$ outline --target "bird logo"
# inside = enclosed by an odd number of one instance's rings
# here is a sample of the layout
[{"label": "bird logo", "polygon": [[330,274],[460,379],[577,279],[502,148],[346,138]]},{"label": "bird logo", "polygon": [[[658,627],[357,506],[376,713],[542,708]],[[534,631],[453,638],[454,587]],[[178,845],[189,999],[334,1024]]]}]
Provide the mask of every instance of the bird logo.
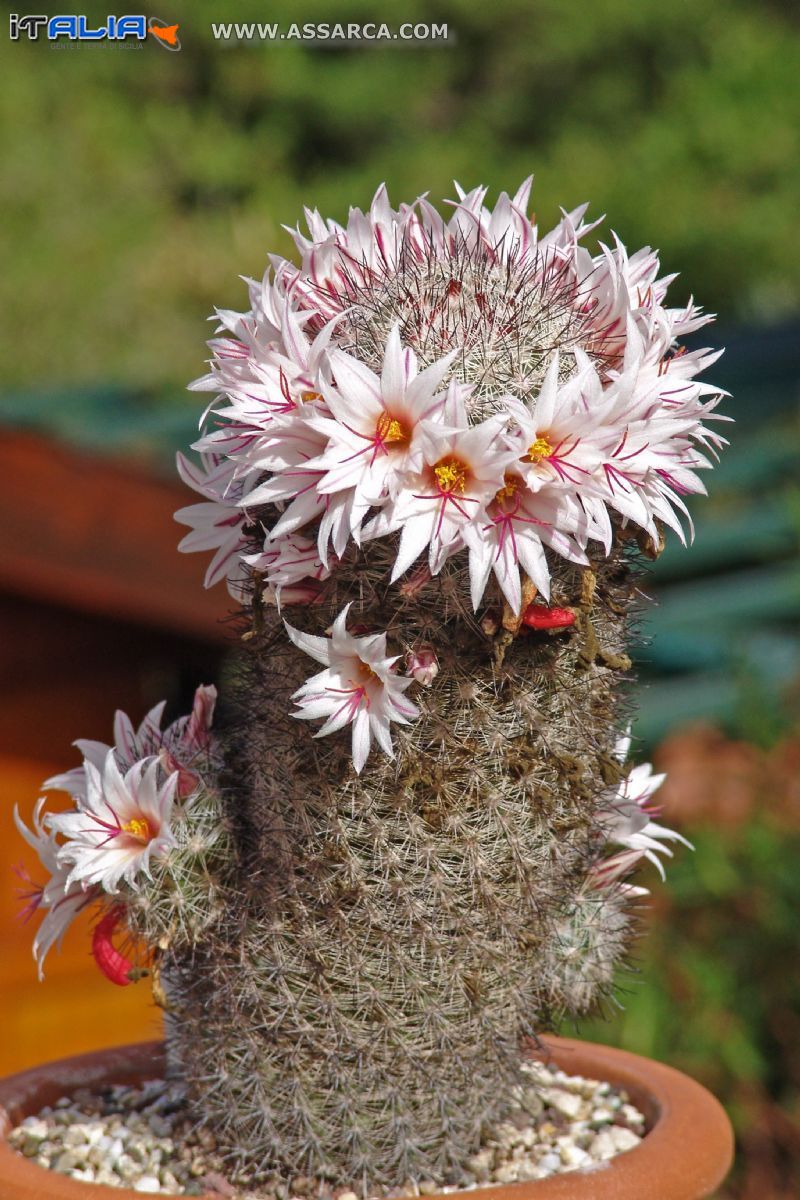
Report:
[{"label": "bird logo", "polygon": [[157,18],[151,17],[148,23],[148,30],[155,37],[158,42],[164,49],[172,51],[179,51],[181,48],[181,42],[177,32],[180,27],[178,24],[169,25]]}]

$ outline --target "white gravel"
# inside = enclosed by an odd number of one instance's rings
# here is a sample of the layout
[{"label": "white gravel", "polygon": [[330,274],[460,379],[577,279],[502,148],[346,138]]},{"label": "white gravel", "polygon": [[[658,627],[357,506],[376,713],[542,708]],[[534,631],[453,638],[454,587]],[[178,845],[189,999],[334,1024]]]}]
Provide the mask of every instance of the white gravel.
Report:
[{"label": "white gravel", "polygon": [[[191,1195],[214,1194],[238,1200],[360,1200],[350,1186],[300,1177],[288,1179],[273,1175],[254,1188],[241,1174],[226,1176],[211,1133],[193,1131],[187,1120],[181,1087],[155,1079],[138,1087],[114,1086],[93,1094],[83,1089],[21,1122],[8,1136],[12,1147],[40,1165],[76,1179],[116,1187],[128,1187],[144,1194]],[[512,1096],[506,1120],[492,1129],[478,1152],[463,1164],[463,1182],[455,1188],[425,1179],[385,1191],[384,1200],[479,1188],[490,1184],[542,1179],[554,1174],[596,1168],[638,1144],[645,1133],[645,1119],[619,1088],[529,1062],[522,1066],[527,1079]]]}]

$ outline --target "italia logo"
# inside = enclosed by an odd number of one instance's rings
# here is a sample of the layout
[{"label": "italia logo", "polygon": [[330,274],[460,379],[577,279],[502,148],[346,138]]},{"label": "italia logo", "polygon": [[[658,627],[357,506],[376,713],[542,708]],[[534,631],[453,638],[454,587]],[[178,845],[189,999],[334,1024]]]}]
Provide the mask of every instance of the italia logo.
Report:
[{"label": "italia logo", "polygon": [[16,42],[24,35],[31,41],[38,41],[41,35],[50,41],[64,40],[96,43],[103,41],[123,42],[127,40],[146,41],[150,35],[164,49],[175,52],[181,49],[178,24],[168,24],[159,18],[140,15],[107,16],[104,22],[92,22],[86,15],[22,15],[11,13],[9,17],[9,39]]}]

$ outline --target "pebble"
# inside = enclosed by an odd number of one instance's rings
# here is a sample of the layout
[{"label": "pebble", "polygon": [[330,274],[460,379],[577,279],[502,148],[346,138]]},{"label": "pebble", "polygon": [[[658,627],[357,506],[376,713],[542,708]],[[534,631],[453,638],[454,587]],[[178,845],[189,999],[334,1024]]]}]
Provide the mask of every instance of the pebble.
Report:
[{"label": "pebble", "polygon": [[566,1167],[571,1169],[578,1168],[588,1165],[591,1161],[591,1157],[587,1151],[568,1141],[568,1139],[559,1139],[559,1142],[563,1140],[566,1144],[559,1146],[560,1161]]},{"label": "pebble", "polygon": [[46,1120],[36,1117],[27,1117],[22,1122],[20,1128],[25,1131],[26,1140],[30,1140],[43,1141],[48,1135],[49,1131],[49,1127]]},{"label": "pebble", "polygon": [[121,1187],[120,1178],[108,1165],[97,1170],[95,1177],[95,1183],[107,1186],[117,1187]]},{"label": "pebble", "polygon": [[559,1089],[545,1089],[542,1093],[542,1099],[551,1107],[571,1119],[576,1118],[585,1105],[585,1100],[580,1094]]},{"label": "pebble", "polygon": [[543,1173],[539,1165],[529,1160],[523,1160],[518,1165],[518,1169],[517,1180],[521,1182],[534,1180],[543,1177]]},{"label": "pebble", "polygon": [[512,1183],[518,1181],[519,1172],[518,1165],[512,1162],[501,1165],[495,1169],[491,1177],[491,1181],[503,1184]]},{"label": "pebble", "polygon": [[604,1161],[614,1157],[617,1151],[613,1140],[608,1130],[603,1130],[595,1136],[589,1146],[589,1153],[592,1159],[599,1161]]},{"label": "pebble", "polygon": [[561,1160],[560,1155],[553,1153],[548,1153],[539,1158],[538,1166],[543,1175],[553,1174],[559,1171],[561,1165]]},{"label": "pebble", "polygon": [[[186,1117],[184,1096],[178,1085],[155,1079],[134,1087],[118,1085],[93,1095],[85,1088],[26,1118],[9,1134],[10,1145],[39,1165],[75,1179],[148,1194],[195,1196],[211,1193],[234,1200],[362,1200],[347,1180],[336,1180],[334,1171],[326,1171],[323,1178],[272,1175],[258,1185],[241,1172],[226,1175],[212,1132],[193,1130]],[[427,1178],[398,1185],[368,1200],[399,1200],[544,1178],[561,1173],[589,1170],[638,1145],[645,1133],[646,1120],[624,1092],[607,1083],[567,1074],[528,1060],[521,1067],[522,1082],[514,1087],[505,1119],[489,1130],[480,1149],[464,1161],[461,1176],[456,1172],[443,1183]]]},{"label": "pebble", "polygon": [[610,1136],[616,1153],[622,1153],[635,1147],[641,1140],[640,1136],[626,1127],[615,1125],[609,1131]]},{"label": "pebble", "polygon": [[52,1168],[59,1173],[71,1173],[72,1169],[78,1167],[80,1163],[79,1157],[73,1150],[65,1150],[57,1156]]},{"label": "pebble", "polygon": [[592,1122],[597,1127],[613,1122],[615,1114],[613,1109],[603,1104],[594,1109],[592,1116]]},{"label": "pebble", "polygon": [[635,1126],[643,1128],[645,1124],[645,1119],[643,1114],[637,1110],[634,1106],[629,1103],[622,1103],[620,1110],[621,1114],[629,1126]]}]

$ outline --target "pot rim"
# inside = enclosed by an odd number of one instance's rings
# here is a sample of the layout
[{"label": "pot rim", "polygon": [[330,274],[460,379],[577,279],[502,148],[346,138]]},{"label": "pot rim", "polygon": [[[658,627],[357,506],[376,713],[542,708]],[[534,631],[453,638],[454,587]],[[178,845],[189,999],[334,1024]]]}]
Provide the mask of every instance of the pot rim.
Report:
[{"label": "pot rim", "polygon": [[[477,1188],[478,1200],[644,1200],[700,1200],[711,1195],[727,1175],[733,1156],[733,1133],[722,1106],[705,1088],[675,1069],[630,1052],[579,1040],[545,1036],[531,1057],[554,1064],[567,1073],[598,1079],[623,1087],[646,1117],[649,1131],[638,1146],[603,1163],[544,1179]],[[164,1043],[152,1040],[65,1058],[0,1079],[0,1199],[5,1200],[124,1200],[142,1196],[141,1192],[80,1181],[42,1168],[12,1149],[6,1136],[19,1121],[80,1087],[97,1087],[112,1083],[130,1084],[163,1076],[165,1061]],[[456,1193],[429,1199],[450,1200]]]}]

